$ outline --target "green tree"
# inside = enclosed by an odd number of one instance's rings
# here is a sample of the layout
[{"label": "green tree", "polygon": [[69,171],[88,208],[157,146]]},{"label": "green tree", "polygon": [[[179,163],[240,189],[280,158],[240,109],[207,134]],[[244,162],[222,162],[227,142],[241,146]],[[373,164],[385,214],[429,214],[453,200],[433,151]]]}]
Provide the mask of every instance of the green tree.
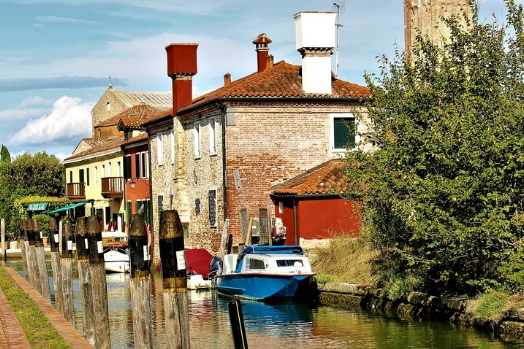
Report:
[{"label": "green tree", "polygon": [[24,218],[23,214],[15,204],[15,200],[30,196],[55,197],[63,196],[64,186],[63,172],[64,170],[60,160],[53,155],[49,155],[44,151],[32,155],[27,152],[17,157],[10,163],[4,163],[2,173],[0,173],[0,207],[4,210],[1,212],[6,221],[6,226],[12,231],[18,230],[18,222],[20,218]]},{"label": "green tree", "polygon": [[523,71],[524,26],[522,5],[516,6],[513,0],[505,0],[508,12],[505,24],[500,24],[495,17],[493,23],[480,23],[476,7],[471,18],[455,16],[445,21],[452,33],[442,46],[433,44],[423,37],[418,37],[413,62],[406,62],[404,54],[397,52],[393,60],[381,56],[381,74],[365,76],[374,97],[368,104],[367,113],[360,116],[362,122],[369,122],[370,128],[362,134],[361,149],[373,147],[373,151],[348,152],[346,172],[348,182],[353,184],[347,199],[361,200],[364,226],[369,230],[372,243],[382,251],[378,264],[384,286],[405,285],[407,279],[416,288],[439,294],[443,292],[474,294],[487,288],[505,285],[524,290],[524,278],[518,273],[524,263],[521,252],[524,220],[524,96]]}]

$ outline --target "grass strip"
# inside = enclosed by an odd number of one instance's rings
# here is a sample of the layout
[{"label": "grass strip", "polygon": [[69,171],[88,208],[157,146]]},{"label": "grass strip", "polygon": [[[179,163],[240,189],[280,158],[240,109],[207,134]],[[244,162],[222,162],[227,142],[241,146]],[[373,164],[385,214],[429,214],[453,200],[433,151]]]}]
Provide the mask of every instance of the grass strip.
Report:
[{"label": "grass strip", "polygon": [[5,295],[9,304],[14,311],[21,326],[29,342],[33,348],[46,349],[65,349],[70,347],[58,333],[43,312],[39,309],[37,305],[18,285],[10,276],[3,267],[0,270],[0,287]]}]

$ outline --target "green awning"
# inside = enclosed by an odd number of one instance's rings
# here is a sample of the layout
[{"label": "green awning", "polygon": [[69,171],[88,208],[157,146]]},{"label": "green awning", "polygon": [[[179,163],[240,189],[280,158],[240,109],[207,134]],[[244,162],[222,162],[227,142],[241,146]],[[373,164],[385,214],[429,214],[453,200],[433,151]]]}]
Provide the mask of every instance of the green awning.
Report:
[{"label": "green awning", "polygon": [[35,203],[30,203],[28,206],[27,211],[42,211],[46,210],[48,203],[46,202],[39,202]]},{"label": "green awning", "polygon": [[86,202],[79,202],[77,203],[76,203],[65,206],[49,211],[48,213],[54,213],[67,210],[70,209],[76,208],[77,207],[82,206],[86,204]]}]

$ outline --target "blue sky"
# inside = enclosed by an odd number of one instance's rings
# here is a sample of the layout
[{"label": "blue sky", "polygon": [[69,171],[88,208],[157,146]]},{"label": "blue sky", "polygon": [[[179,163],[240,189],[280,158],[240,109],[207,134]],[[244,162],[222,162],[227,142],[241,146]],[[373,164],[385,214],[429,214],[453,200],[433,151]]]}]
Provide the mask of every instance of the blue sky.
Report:
[{"label": "blue sky", "polygon": [[[91,109],[107,89],[109,75],[115,89],[141,91],[170,91],[171,83],[166,74],[166,59],[165,46],[174,42],[198,42],[198,74],[193,78],[194,93],[201,93],[220,87],[223,83],[223,73],[229,72],[234,80],[256,71],[256,55],[252,41],[263,31],[271,38],[270,53],[274,55],[276,62],[283,60],[293,64],[301,64],[301,57],[295,48],[295,31],[293,15],[301,11],[334,11],[333,0],[223,0],[219,1],[185,0],[0,0],[0,143],[7,146],[12,156],[28,151],[32,153],[43,151],[61,158],[69,156],[82,138],[91,135]],[[402,51],[404,47],[403,0],[344,0],[345,6],[340,15],[339,78],[364,85],[364,72],[378,72],[377,56],[385,54],[392,58],[396,43]],[[480,0],[481,18],[489,19],[491,12],[503,19],[504,0]]]}]

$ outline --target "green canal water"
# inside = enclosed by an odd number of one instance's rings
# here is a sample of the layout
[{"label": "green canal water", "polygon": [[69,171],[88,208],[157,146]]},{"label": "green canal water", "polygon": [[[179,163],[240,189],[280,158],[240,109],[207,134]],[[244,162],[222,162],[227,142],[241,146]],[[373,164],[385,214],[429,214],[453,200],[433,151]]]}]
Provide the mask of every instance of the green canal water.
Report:
[{"label": "green canal water", "polygon": [[[273,349],[288,348],[304,348],[319,349],[342,348],[376,349],[389,348],[399,349],[412,348],[462,348],[466,349],[511,348],[524,348],[524,341],[513,338],[496,338],[490,334],[482,333],[470,328],[460,328],[445,322],[432,322],[386,316],[382,314],[356,309],[349,310],[325,306],[312,306],[301,303],[285,303],[267,304],[259,302],[241,301],[248,345],[250,349],[263,348]],[[191,348],[234,348],[232,338],[227,307],[228,298],[224,298],[211,291],[189,291],[190,337]],[[132,317],[128,274],[107,274],[111,339],[113,349],[126,348],[133,348]],[[162,289],[162,279],[157,276],[152,279],[150,299],[155,348],[167,348],[163,316]],[[73,283],[77,328],[82,334],[82,323],[81,308],[77,278]],[[18,261],[4,264],[13,267],[23,275],[22,266]]]}]

